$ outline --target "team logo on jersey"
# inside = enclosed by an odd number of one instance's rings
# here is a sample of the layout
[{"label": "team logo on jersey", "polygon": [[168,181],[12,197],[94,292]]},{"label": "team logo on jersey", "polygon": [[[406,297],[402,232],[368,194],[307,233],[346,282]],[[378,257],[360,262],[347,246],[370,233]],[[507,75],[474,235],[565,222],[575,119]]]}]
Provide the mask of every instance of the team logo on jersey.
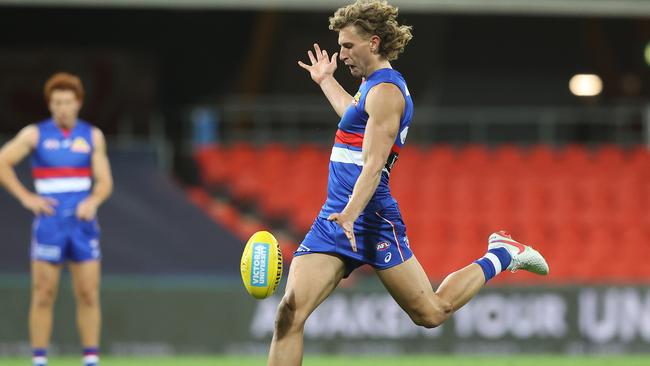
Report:
[{"label": "team logo on jersey", "polygon": [[83,153],[89,153],[91,150],[90,146],[87,141],[83,138],[82,137],[79,137],[75,138],[71,145],[70,149],[72,152]]},{"label": "team logo on jersey", "polygon": [[56,139],[46,139],[45,141],[44,139],[43,145],[44,149],[51,150],[55,150],[60,148],[60,141]]},{"label": "team logo on jersey", "polygon": [[390,246],[390,243],[383,241],[385,242],[381,242],[376,245],[376,250],[379,251],[383,251],[387,250]]},{"label": "team logo on jersey", "polygon": [[353,99],[353,102],[352,100],[353,105],[357,106],[360,100],[361,93],[360,91],[356,93]]}]

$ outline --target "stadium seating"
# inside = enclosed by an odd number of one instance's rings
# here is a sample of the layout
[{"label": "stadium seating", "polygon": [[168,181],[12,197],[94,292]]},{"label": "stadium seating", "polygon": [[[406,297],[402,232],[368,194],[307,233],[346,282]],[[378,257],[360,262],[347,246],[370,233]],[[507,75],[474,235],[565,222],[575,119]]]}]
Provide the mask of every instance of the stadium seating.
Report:
[{"label": "stadium seating", "polygon": [[[644,146],[630,149],[607,145],[592,149],[579,145],[571,145],[558,149],[541,145],[524,148],[506,145],[490,149],[482,145],[470,145],[460,148],[444,145],[427,147],[411,146],[404,149],[392,173],[391,188],[402,209],[412,247],[431,278],[438,280],[484,253],[486,237],[494,230],[507,229],[522,241],[532,243],[545,254],[551,267],[551,279],[563,282],[650,282],[650,266],[638,265],[638,258],[650,256],[650,153]],[[225,187],[235,200],[252,203],[266,219],[285,219],[299,240],[309,228],[325,199],[329,152],[325,147],[310,145],[288,146],[277,144],[258,146],[235,144],[204,148],[195,153],[204,187]],[[524,274],[515,276],[500,276],[496,282],[541,281],[536,277]],[[216,219],[232,223],[234,215],[224,208],[209,210]]]}]

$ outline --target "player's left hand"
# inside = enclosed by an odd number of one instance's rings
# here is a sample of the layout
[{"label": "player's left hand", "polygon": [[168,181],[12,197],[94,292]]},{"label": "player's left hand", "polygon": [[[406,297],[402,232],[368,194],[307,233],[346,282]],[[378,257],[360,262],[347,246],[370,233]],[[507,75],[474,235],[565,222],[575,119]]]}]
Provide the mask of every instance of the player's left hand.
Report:
[{"label": "player's left hand", "polygon": [[346,214],[342,212],[343,213],[334,213],[329,216],[327,220],[336,222],[339,226],[340,225],[351,244],[352,250],[355,252],[357,252],[356,242],[353,227],[354,229],[354,223],[355,219],[350,217]]},{"label": "player's left hand", "polygon": [[79,203],[76,209],[76,216],[81,220],[90,221],[95,218],[98,206],[95,202],[89,199],[86,199]]},{"label": "player's left hand", "polygon": [[319,45],[315,42],[314,47],[314,54],[310,49],[308,52],[308,56],[312,65],[308,65],[298,60],[298,65],[309,72],[313,81],[320,85],[324,80],[333,75],[337,67],[337,58],[338,54],[336,51],[330,58],[326,50],[321,50]]}]

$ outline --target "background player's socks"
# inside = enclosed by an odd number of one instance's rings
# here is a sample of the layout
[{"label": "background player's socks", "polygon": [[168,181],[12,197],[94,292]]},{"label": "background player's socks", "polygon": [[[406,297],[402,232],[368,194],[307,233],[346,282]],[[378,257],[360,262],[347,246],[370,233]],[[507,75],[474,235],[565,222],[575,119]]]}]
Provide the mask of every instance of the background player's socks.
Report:
[{"label": "background player's socks", "polygon": [[507,249],[501,247],[488,250],[488,252],[481,258],[474,262],[480,265],[483,271],[485,276],[486,282],[507,268],[511,261],[511,256]]},{"label": "background player's socks", "polygon": [[98,347],[89,347],[83,349],[83,359],[82,357],[83,366],[98,366],[99,364],[99,356]]},{"label": "background player's socks", "polygon": [[43,348],[34,348],[32,351],[32,365],[35,366],[47,366],[47,349]]}]

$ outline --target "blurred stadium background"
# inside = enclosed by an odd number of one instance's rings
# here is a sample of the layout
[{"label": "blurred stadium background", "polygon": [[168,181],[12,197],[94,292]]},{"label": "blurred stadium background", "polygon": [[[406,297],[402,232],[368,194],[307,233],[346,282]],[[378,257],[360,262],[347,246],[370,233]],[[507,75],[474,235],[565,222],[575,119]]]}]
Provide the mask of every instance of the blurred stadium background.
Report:
[{"label": "blurred stadium background", "polygon": [[[415,38],[394,66],[405,75],[417,107],[407,143],[390,183],[404,213],[411,244],[434,284],[483,253],[488,233],[506,227],[519,239],[536,245],[548,258],[552,274],[544,280],[523,274],[501,276],[443,327],[429,331],[414,327],[368,270],[357,272],[316,312],[306,327],[306,350],[311,353],[557,354],[562,355],[647,353],[650,348],[650,139],[650,2],[639,0],[401,0],[401,21],[413,25]],[[46,77],[61,69],[81,75],[88,92],[81,116],[101,127],[107,136],[117,189],[100,213],[103,235],[103,352],[110,355],[263,354],[268,350],[279,295],[260,302],[249,298],[240,283],[238,267],[243,243],[255,230],[268,229],[277,234],[287,262],[325,199],[328,153],[338,120],[319,90],[296,63],[316,41],[329,51],[337,48],[336,35],[327,30],[327,17],[347,1],[233,0],[112,0],[0,0],[0,140],[4,142],[24,126],[48,116],[41,92]],[[0,356],[28,356],[27,315],[29,299],[29,214],[3,191],[0,195],[2,250],[0,257]],[[78,351],[71,288],[64,277],[56,310],[52,352],[72,355]],[[342,68],[336,76],[348,90],[355,90],[358,83]],[[30,180],[27,163],[19,168],[24,181]]]}]

